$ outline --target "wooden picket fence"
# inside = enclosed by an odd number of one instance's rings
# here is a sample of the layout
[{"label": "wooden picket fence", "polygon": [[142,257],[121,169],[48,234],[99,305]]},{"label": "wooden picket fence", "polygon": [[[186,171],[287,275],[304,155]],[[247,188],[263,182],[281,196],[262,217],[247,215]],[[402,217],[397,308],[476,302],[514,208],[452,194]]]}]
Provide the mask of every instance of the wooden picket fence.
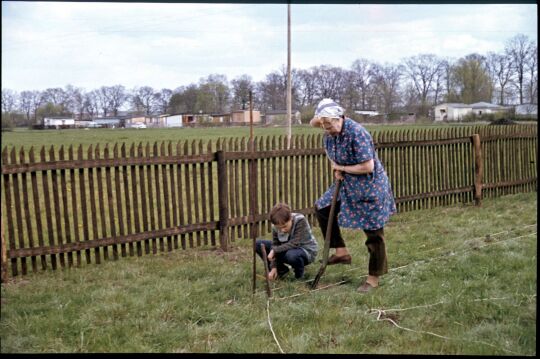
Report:
[{"label": "wooden picket fence", "polygon": [[[77,266],[122,257],[207,246],[227,250],[229,244],[239,238],[250,238],[270,232],[268,214],[272,206],[279,201],[288,202],[295,211],[306,214],[313,225],[317,225],[312,204],[331,185],[332,175],[322,144],[322,134],[292,137],[290,150],[285,136],[222,139],[205,144],[201,141],[125,145],[58,148],[42,148],[38,151],[6,148],[2,151],[2,266],[4,279],[10,266],[12,276],[52,268]],[[477,126],[372,132],[378,155],[388,173],[399,212],[477,201],[479,205],[482,198],[536,190],[537,126],[515,125],[511,126]]]}]

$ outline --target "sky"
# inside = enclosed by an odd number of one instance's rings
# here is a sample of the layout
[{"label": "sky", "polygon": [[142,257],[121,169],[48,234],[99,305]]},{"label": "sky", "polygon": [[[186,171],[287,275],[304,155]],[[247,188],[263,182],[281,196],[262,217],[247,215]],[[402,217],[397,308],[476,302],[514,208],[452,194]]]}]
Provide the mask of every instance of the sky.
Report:
[{"label": "sky", "polygon": [[[2,88],[16,91],[37,90],[71,85],[90,91],[103,86],[123,85],[128,89],[145,86],[160,90],[164,88],[172,89],[196,83],[212,74],[225,75],[229,81],[246,74],[256,82],[264,80],[266,75],[287,67],[287,4],[227,3],[138,3],[2,1]],[[433,54],[444,58],[457,59],[472,53],[502,52],[508,40],[520,33],[537,43],[537,4],[482,4],[466,5],[435,4],[425,5],[403,4],[291,4],[291,62],[293,68],[302,69],[325,65],[349,69],[354,61],[361,58],[382,64],[398,64],[402,58],[424,54]]]}]

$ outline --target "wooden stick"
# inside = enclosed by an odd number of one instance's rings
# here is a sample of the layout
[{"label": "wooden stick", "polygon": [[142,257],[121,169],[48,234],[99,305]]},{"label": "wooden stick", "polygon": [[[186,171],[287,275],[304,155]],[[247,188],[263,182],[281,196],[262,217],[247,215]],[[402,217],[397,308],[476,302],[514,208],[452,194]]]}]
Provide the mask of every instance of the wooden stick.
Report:
[{"label": "wooden stick", "polygon": [[320,279],[324,273],[328,262],[328,256],[329,252],[331,235],[335,210],[337,199],[341,185],[342,180],[336,179],[334,183],[335,183],[335,187],[329,216],[329,221],[327,227],[323,252],[323,257],[321,266],[316,276],[311,285],[311,289],[315,289]]},{"label": "wooden stick", "polygon": [[268,262],[265,245],[261,245],[263,259],[265,272],[266,290],[268,299],[272,297],[271,287],[270,289],[269,274]]}]

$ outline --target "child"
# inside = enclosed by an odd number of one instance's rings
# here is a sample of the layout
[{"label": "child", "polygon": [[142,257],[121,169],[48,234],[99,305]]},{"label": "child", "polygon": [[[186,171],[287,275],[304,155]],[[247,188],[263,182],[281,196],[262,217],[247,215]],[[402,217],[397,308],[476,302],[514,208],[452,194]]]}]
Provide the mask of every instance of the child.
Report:
[{"label": "child", "polygon": [[294,269],[295,279],[302,279],[304,275],[304,267],[314,261],[317,255],[318,245],[312,232],[309,223],[303,214],[291,212],[291,208],[286,203],[277,203],[270,212],[270,220],[272,224],[272,240],[257,239],[256,244],[256,252],[262,259],[262,246],[264,244],[270,269],[269,275],[269,279],[283,278],[290,271],[286,264],[290,265]]}]

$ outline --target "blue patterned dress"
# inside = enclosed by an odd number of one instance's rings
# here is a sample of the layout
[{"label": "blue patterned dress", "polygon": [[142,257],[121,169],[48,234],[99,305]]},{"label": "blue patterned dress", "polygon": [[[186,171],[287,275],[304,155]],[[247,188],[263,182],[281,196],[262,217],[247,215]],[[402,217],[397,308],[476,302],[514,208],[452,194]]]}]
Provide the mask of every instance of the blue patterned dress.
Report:
[{"label": "blue patterned dress", "polygon": [[[374,161],[374,169],[372,173],[359,175],[345,173],[343,182],[339,193],[340,209],[338,216],[338,223],[340,227],[371,230],[382,228],[396,210],[395,202],[389,181],[385,171],[377,156],[371,135],[362,125],[350,119],[346,118],[343,123],[341,134],[335,136],[325,135],[323,140],[328,158],[337,164],[346,166],[358,164],[373,159]],[[328,190],[314,204],[320,209],[331,205],[335,184],[332,184]]]}]

